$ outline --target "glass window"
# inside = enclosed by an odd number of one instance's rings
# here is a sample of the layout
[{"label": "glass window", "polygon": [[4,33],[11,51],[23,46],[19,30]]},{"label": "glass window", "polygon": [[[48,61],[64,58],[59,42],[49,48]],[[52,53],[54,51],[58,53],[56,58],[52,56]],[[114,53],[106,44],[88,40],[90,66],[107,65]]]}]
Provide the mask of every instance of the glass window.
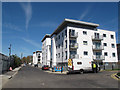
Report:
[{"label": "glass window", "polygon": [[106,52],[104,52],[104,56],[108,56],[108,53]]},{"label": "glass window", "polygon": [[87,41],[83,41],[83,45],[87,45]]},{"label": "glass window", "polygon": [[78,65],[82,64],[82,62],[77,62]]},{"label": "glass window", "polygon": [[65,59],[67,59],[67,51],[65,51]]},{"label": "glass window", "polygon": [[37,57],[40,58],[40,56]]},{"label": "glass window", "polygon": [[67,30],[65,30],[65,35],[67,38]]},{"label": "glass window", "polygon": [[87,31],[83,31],[83,34],[86,35],[87,35]]},{"label": "glass window", "polygon": [[114,35],[111,35],[111,39],[114,39]]},{"label": "glass window", "polygon": [[84,51],[84,55],[88,55],[88,52],[86,51]]},{"label": "glass window", "polygon": [[66,47],[64,48],[67,48],[67,40],[65,40],[65,43]]},{"label": "glass window", "polygon": [[64,35],[64,33],[62,33],[62,38]]},{"label": "glass window", "polygon": [[115,53],[112,53],[112,57],[115,57]]},{"label": "glass window", "polygon": [[106,34],[103,34],[103,37],[106,37]]},{"label": "glass window", "polygon": [[37,60],[40,61],[40,59]]}]

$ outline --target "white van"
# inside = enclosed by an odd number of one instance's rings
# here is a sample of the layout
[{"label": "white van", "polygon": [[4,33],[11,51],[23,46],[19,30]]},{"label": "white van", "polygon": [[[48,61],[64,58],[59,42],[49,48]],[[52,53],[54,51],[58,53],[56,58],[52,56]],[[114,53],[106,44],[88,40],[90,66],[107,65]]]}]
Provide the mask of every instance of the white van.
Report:
[{"label": "white van", "polygon": [[72,59],[72,65],[70,67],[68,64],[68,71],[71,72],[71,71],[83,73],[85,71],[92,71],[92,61],[88,62],[90,61],[77,59]]}]

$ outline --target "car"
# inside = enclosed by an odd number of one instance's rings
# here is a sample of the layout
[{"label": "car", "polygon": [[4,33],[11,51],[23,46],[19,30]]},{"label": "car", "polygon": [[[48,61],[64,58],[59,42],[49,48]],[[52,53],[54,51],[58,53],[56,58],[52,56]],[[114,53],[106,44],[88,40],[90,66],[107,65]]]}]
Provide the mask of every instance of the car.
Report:
[{"label": "car", "polygon": [[43,67],[42,65],[42,70],[49,70],[49,66],[48,65],[44,65]]}]

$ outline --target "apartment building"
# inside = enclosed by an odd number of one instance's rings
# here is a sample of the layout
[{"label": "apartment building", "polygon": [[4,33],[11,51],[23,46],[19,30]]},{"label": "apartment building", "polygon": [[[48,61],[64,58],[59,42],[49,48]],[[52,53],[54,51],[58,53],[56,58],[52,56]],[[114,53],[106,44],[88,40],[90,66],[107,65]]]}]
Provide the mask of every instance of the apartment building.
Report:
[{"label": "apartment building", "polygon": [[42,51],[35,51],[37,52],[33,52],[33,63],[34,65],[38,64],[42,64]]},{"label": "apartment building", "polygon": [[42,64],[43,65],[49,65],[50,67],[51,54],[51,41],[50,34],[46,34],[42,40],[41,43],[42,41],[42,61],[43,59]]},{"label": "apartment building", "polygon": [[106,30],[98,29],[99,24],[91,23],[75,20],[69,19],[65,19],[51,35],[51,48],[52,52],[51,56],[52,60],[52,66],[60,65],[63,64],[67,67],[68,59],[72,59],[76,58],[77,59],[86,60],[89,62],[95,61],[96,62],[100,64],[107,63],[107,64],[111,63],[115,63],[118,62],[117,56],[116,43],[116,38],[115,33],[114,31],[110,31]]}]

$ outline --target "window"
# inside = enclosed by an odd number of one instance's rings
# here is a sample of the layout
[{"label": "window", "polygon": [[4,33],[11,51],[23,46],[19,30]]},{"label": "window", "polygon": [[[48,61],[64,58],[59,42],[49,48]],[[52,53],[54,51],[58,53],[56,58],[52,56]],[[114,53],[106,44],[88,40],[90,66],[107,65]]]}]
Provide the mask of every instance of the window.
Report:
[{"label": "window", "polygon": [[87,35],[87,31],[83,31],[83,34],[86,35]]},{"label": "window", "polygon": [[40,56],[37,57],[40,58]]},{"label": "window", "polygon": [[83,41],[83,45],[87,45],[87,41]]},{"label": "window", "polygon": [[56,53],[56,57],[57,59],[57,55]]},{"label": "window", "polygon": [[64,33],[62,33],[62,38],[64,35]]},{"label": "window", "polygon": [[112,57],[115,57],[115,53],[112,53]]},{"label": "window", "polygon": [[88,52],[86,51],[84,51],[84,55],[88,55]]},{"label": "window", "polygon": [[114,39],[114,35],[111,35],[111,39]]},{"label": "window", "polygon": [[56,48],[57,50],[57,45]]},{"label": "window", "polygon": [[40,61],[40,59],[37,60]]},{"label": "window", "polygon": [[60,58],[60,53],[58,53],[58,58]]},{"label": "window", "polygon": [[82,62],[77,62],[78,65],[82,64]]},{"label": "window", "polygon": [[103,37],[106,37],[106,34],[103,34]]},{"label": "window", "polygon": [[65,35],[67,38],[67,30],[65,30]]},{"label": "window", "polygon": [[63,51],[62,53],[62,58],[63,56]]},{"label": "window", "polygon": [[104,46],[107,46],[107,43],[104,43]]},{"label": "window", "polygon": [[115,45],[113,44],[110,45],[112,46],[110,47],[115,48]]},{"label": "window", "polygon": [[65,59],[67,59],[67,51],[65,51]]},{"label": "window", "polygon": [[58,46],[60,49],[60,44]]},{"label": "window", "polygon": [[67,48],[67,40],[65,40],[65,43],[66,47],[64,48]]},{"label": "window", "polygon": [[108,56],[108,53],[106,52],[104,52],[104,56]]},{"label": "window", "polygon": [[60,36],[59,34],[59,38],[60,40]]}]

